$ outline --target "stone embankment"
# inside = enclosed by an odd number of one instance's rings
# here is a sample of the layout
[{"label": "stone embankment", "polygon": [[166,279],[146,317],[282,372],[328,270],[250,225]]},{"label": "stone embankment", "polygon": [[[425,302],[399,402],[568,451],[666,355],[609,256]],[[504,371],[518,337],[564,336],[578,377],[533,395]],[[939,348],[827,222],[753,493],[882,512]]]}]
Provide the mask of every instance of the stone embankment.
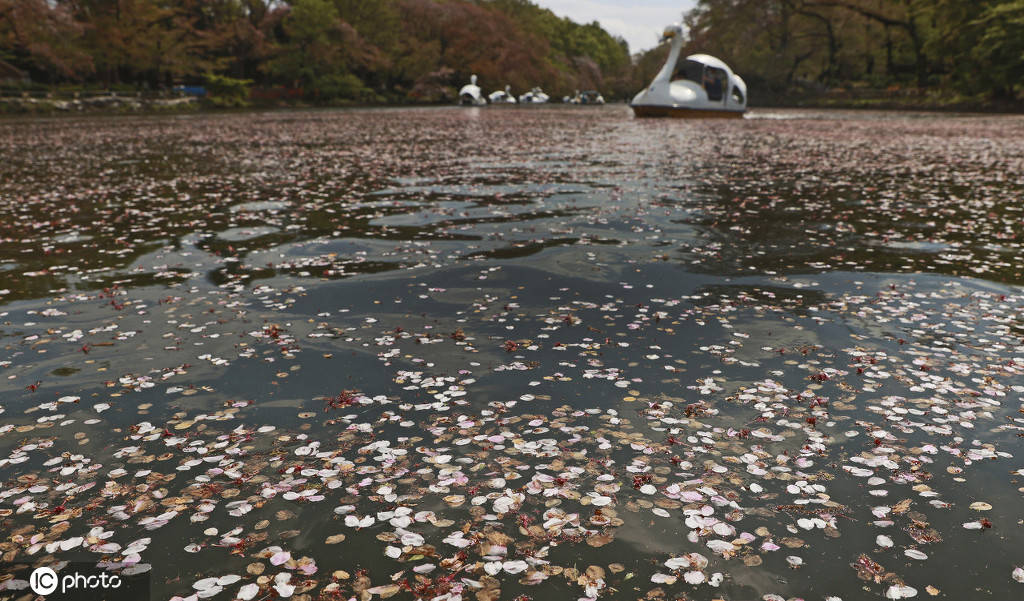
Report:
[{"label": "stone embankment", "polygon": [[127,111],[174,110],[198,107],[199,101],[195,96],[154,96],[129,93],[79,94],[68,96],[49,94],[35,94],[24,93],[16,95],[0,96],[0,113],[36,113],[106,111]]}]

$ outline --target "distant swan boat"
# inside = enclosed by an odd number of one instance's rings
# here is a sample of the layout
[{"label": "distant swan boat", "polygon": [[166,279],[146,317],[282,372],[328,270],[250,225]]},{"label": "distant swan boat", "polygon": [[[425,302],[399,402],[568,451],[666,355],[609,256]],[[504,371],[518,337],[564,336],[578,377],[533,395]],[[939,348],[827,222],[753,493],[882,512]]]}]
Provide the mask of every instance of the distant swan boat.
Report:
[{"label": "distant swan boat", "polygon": [[519,97],[519,104],[534,104],[547,103],[549,99],[548,95],[542,91],[540,87],[535,87],[530,91],[523,94]]},{"label": "distant swan boat", "polygon": [[459,92],[459,99],[458,101],[460,105],[475,106],[487,105],[487,100],[482,96],[480,87],[476,85],[477,77],[474,73],[470,79],[470,83],[462,87]]},{"label": "distant swan boat", "polygon": [[592,105],[601,105],[605,104],[605,100],[601,94],[595,90],[589,90],[581,92],[577,90],[573,96],[563,98],[563,102],[571,104]]},{"label": "distant swan boat", "polygon": [[666,28],[662,39],[672,39],[670,54],[666,62],[649,86],[636,95],[630,103],[636,117],[669,117],[692,118],[718,117],[739,118],[746,112],[747,90],[745,82],[722,61],[712,56],[704,54],[693,54],[680,62],[680,56],[683,43],[682,28],[678,23]]},{"label": "distant swan boat", "polygon": [[517,102],[516,97],[512,94],[510,85],[506,85],[504,90],[499,90],[491,93],[488,98],[491,104],[516,104]]}]

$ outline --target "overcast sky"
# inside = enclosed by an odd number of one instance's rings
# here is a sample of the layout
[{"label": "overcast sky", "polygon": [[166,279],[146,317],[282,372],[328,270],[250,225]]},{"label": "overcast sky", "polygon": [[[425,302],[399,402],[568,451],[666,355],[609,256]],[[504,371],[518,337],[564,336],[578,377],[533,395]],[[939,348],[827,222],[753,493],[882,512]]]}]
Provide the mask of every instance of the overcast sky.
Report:
[{"label": "overcast sky", "polygon": [[655,46],[665,26],[680,21],[683,11],[691,9],[696,4],[696,0],[649,0],[645,1],[627,0],[533,0],[537,4],[551,10],[557,15],[567,17],[579,23],[588,23],[596,20],[613,35],[621,36],[628,41],[631,54]]}]

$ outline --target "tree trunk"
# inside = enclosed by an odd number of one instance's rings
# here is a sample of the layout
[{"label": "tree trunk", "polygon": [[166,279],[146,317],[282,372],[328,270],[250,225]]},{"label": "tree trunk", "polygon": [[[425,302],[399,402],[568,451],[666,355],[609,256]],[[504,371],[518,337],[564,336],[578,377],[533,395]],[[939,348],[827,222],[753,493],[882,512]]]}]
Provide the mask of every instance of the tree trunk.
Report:
[{"label": "tree trunk", "polygon": [[912,17],[908,19],[909,26],[907,28],[908,34],[910,35],[915,55],[915,68],[918,88],[924,88],[927,84],[926,61],[923,49],[923,42],[918,34],[916,25]]},{"label": "tree trunk", "polygon": [[824,25],[828,42],[828,56],[827,65],[824,71],[819,77],[819,81],[828,85],[833,81],[838,72],[838,61],[837,61],[839,46],[831,20],[824,15],[803,9],[795,12],[818,21]]},{"label": "tree trunk", "polygon": [[889,27],[897,27],[906,31],[911,41],[915,56],[915,70],[918,87],[924,87],[926,83],[926,59],[923,47],[923,43],[918,32],[915,20],[912,14],[908,13],[905,19],[894,18],[847,1],[839,0],[815,0],[807,3],[811,6],[826,6],[843,8],[857,13],[867,18],[883,24],[886,28],[887,59],[891,73],[892,61],[891,38],[889,34]]},{"label": "tree trunk", "polygon": [[889,26],[885,25],[885,35],[886,39],[885,43],[886,53],[886,72],[887,76],[891,77],[894,75],[895,67],[893,61],[893,46]]}]

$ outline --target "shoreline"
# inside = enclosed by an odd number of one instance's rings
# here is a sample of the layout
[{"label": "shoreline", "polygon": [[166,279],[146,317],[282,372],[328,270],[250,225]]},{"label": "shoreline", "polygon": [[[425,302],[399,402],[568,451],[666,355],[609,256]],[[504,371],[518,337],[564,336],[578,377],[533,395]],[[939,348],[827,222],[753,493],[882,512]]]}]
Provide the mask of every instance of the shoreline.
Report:
[{"label": "shoreline", "polygon": [[[0,120],[15,119],[22,117],[50,117],[95,115],[128,116],[235,113],[239,112],[335,109],[422,108],[450,106],[448,103],[418,103],[412,102],[367,104],[355,103],[321,104],[297,102],[277,103],[252,103],[245,106],[220,107],[194,97],[143,98],[133,95],[111,95],[80,99],[40,98],[34,97],[0,97]],[[1024,115],[1024,103],[919,102],[879,101],[858,99],[818,98],[792,102],[772,101],[749,105],[748,111],[783,109],[790,110],[831,110],[960,113],[999,115]],[[576,106],[553,102],[542,106],[549,107]],[[628,105],[626,101],[611,101],[605,106]],[[502,108],[523,108],[502,106]]]},{"label": "shoreline", "polygon": [[814,109],[899,111],[911,112],[960,113],[995,114],[1015,114],[1024,115],[1024,103],[990,103],[953,102],[947,103],[927,102],[923,103],[888,101],[865,101],[854,99],[842,99],[830,100],[820,101],[766,103],[748,107],[748,109]]}]

